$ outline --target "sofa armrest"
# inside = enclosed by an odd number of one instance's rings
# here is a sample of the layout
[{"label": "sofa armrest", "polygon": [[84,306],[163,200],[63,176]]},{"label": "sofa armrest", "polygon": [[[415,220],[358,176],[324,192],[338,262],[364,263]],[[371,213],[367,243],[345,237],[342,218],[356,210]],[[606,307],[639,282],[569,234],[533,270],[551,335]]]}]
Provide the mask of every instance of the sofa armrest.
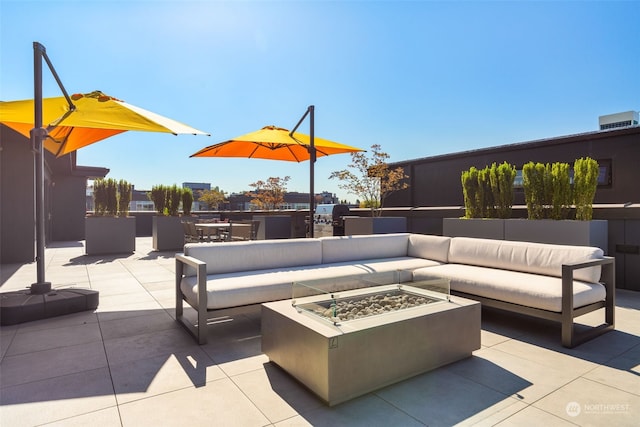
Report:
[{"label": "sofa armrest", "polygon": [[184,272],[184,266],[187,265],[196,269],[196,273],[198,289],[197,303],[197,307],[193,307],[197,310],[198,316],[197,340],[200,344],[204,344],[206,340],[207,306],[207,266],[205,262],[193,257],[184,255],[182,252],[175,255],[176,263],[176,293],[177,297],[176,314],[177,319],[182,317],[182,306],[183,294],[180,287]]},{"label": "sofa armrest", "polygon": [[[602,257],[604,258],[581,262],[562,264],[562,321],[565,326],[574,318],[581,314],[574,311],[573,302],[573,275],[574,271],[579,269],[597,266],[602,266],[600,282],[605,288],[606,293],[604,306],[605,310],[605,322],[612,326],[614,325],[615,291],[615,258],[611,257]],[[568,336],[563,336],[563,341],[573,339]]]},{"label": "sofa armrest", "polygon": [[601,266],[602,270],[600,282],[605,286],[607,297],[607,301],[614,298],[615,292],[615,258],[611,257],[603,257],[603,258],[588,261],[564,264],[562,266],[562,309],[563,313],[573,311],[573,275],[574,271],[579,269],[597,266]]}]

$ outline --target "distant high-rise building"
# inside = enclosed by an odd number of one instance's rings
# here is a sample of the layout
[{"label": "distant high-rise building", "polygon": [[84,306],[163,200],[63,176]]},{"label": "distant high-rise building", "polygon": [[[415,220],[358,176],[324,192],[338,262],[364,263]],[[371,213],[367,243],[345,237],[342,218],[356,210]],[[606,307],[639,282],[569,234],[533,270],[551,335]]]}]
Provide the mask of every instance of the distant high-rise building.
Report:
[{"label": "distant high-rise building", "polygon": [[192,208],[192,211],[208,210],[208,207],[206,204],[198,202],[199,193],[203,191],[211,191],[211,183],[201,183],[185,182],[181,184],[183,188],[190,188],[194,196],[194,200]]}]

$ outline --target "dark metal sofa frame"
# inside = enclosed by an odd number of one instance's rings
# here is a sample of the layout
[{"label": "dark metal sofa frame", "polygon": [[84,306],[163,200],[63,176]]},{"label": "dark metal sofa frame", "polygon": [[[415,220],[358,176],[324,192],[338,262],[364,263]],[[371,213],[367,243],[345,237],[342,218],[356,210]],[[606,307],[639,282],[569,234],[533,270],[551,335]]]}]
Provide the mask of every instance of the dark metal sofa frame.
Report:
[{"label": "dark metal sofa frame", "polygon": [[[451,293],[459,296],[478,301],[484,306],[532,316],[561,323],[562,346],[572,349],[576,346],[614,329],[615,325],[615,258],[611,257],[604,258],[585,262],[566,264],[562,266],[562,312],[556,312],[544,310],[461,292],[452,291]],[[600,282],[604,285],[606,292],[605,300],[573,309],[573,275],[575,270],[601,265],[602,269]],[[605,323],[578,333],[575,329],[574,319],[590,312],[600,309],[605,308]]]}]

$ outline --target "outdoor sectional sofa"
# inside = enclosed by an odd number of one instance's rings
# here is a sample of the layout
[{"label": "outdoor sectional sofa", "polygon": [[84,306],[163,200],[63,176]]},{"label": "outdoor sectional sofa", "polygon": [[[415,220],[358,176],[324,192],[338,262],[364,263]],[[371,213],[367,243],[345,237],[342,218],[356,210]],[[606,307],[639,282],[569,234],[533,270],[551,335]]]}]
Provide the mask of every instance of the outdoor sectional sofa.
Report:
[{"label": "outdoor sectional sofa", "polygon": [[[603,251],[598,248],[483,239],[402,233],[337,237],[195,244],[186,244],[182,254],[176,254],[176,319],[202,344],[206,343],[206,324],[211,311],[291,298],[292,282],[377,272],[405,270],[416,280],[436,276],[450,279],[451,293],[479,301],[484,305],[560,322],[562,327],[562,345],[572,347],[614,328],[615,285],[614,258],[603,256]],[[601,308],[605,308],[605,324],[578,333],[574,327],[574,318]],[[183,312],[184,300],[197,311],[197,325],[186,319]]]}]

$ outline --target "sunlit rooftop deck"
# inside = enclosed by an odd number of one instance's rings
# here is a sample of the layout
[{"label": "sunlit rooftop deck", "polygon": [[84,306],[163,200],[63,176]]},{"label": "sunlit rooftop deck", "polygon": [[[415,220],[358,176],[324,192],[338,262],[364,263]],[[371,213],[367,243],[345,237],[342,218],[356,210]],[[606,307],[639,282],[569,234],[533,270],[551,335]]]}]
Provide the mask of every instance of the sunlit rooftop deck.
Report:
[{"label": "sunlit rooftop deck", "polygon": [[[640,293],[621,290],[617,291],[616,330],[571,350],[560,346],[560,325],[495,311],[483,310],[482,347],[472,357],[385,388],[335,407],[328,407],[261,353],[260,306],[225,312],[209,330],[209,344],[200,347],[174,320],[174,253],[151,251],[151,236],[136,239],[136,252],[130,256],[86,257],[82,242],[55,243],[45,251],[47,279],[56,287],[77,286],[100,290],[100,304],[97,310],[1,328],[0,425],[186,426],[232,425],[237,426],[348,426],[544,425],[549,426],[595,425],[610,426],[637,425],[640,414]],[[0,292],[22,289],[34,281],[36,265],[2,265]],[[585,323],[602,321],[600,311],[579,319]]]}]

